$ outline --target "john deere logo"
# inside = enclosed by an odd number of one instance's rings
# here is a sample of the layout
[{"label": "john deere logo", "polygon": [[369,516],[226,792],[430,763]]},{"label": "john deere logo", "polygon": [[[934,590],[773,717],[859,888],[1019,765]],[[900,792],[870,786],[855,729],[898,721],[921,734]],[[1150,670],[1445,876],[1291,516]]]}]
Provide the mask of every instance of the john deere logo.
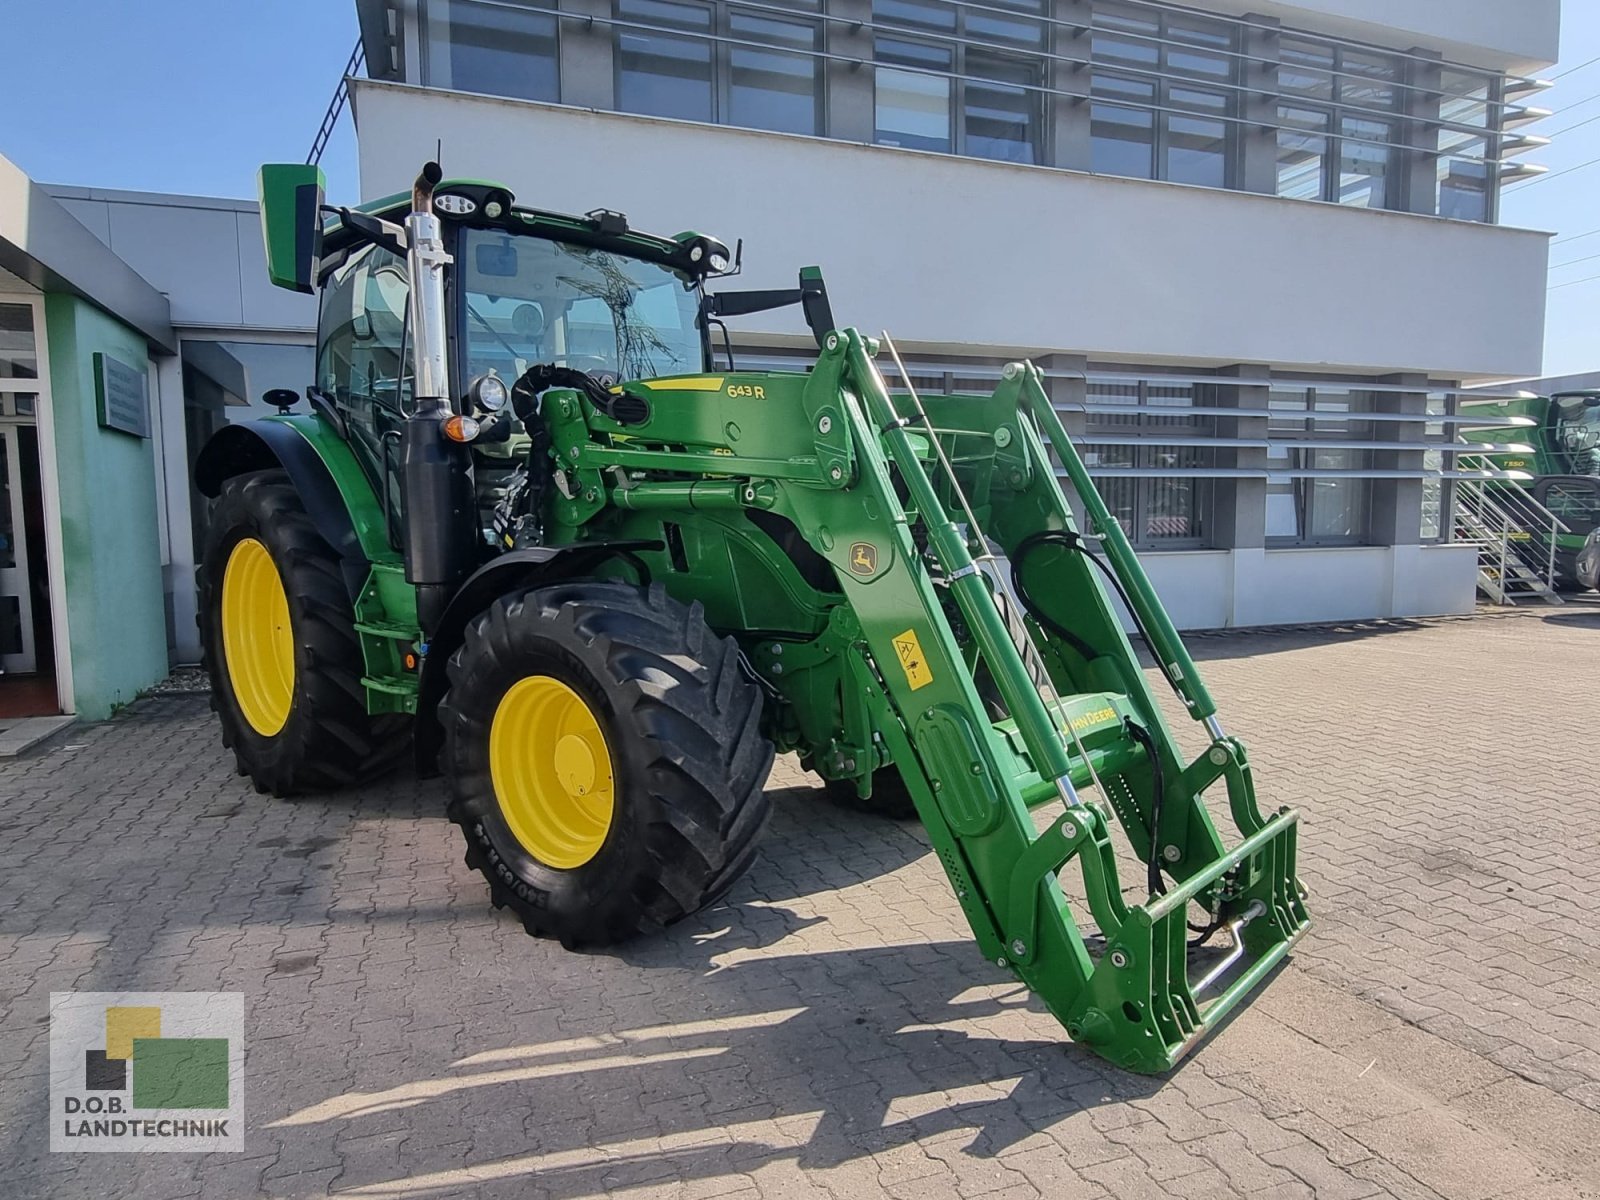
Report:
[{"label": "john deere logo", "polygon": [[52,993],[50,1016],[51,1092],[51,1149],[59,1151],[198,1151],[242,1149],[242,1046],[243,1002],[240,993]]},{"label": "john deere logo", "polygon": [[878,549],[870,542],[859,541],[852,544],[850,550],[849,565],[852,572],[861,576],[871,576],[877,571]]}]

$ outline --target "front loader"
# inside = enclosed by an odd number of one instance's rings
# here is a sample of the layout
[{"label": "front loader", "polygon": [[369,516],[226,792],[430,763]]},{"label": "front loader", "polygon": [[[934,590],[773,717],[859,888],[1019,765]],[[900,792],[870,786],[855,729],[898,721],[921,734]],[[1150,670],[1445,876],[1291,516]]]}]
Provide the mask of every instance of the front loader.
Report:
[{"label": "front loader", "polygon": [[[363,780],[398,762],[408,735],[423,773],[443,772],[470,863],[529,930],[573,948],[604,945],[677,921],[719,897],[751,863],[769,810],[763,787],[775,752],[793,752],[846,804],[921,820],[984,956],[1026,982],[1078,1042],[1137,1072],[1169,1069],[1280,963],[1308,924],[1296,870],[1297,814],[1261,812],[1243,745],[1223,732],[1215,706],[1117,522],[1108,514],[1031,363],[1010,364],[992,396],[917,396],[889,341],[835,326],[820,273],[808,267],[793,290],[710,290],[738,268],[724,244],[701,234],[646,236],[609,210],[575,218],[522,207],[499,184],[443,180],[431,163],[412,191],[356,210],[325,208],[315,167],[262,168],[263,219],[273,282],[321,296],[316,380],[305,394],[273,393],[282,415],[222,430],[199,457],[197,485],[216,500],[200,570],[202,639],[224,738],[259,789],[283,795]],[[806,372],[742,372],[710,336],[722,320],[793,303],[802,307],[819,352]],[[1207,744],[1196,760],[1182,757],[1123,626],[1125,612]],[[1225,844],[1204,800],[1215,790],[1239,837]],[[891,390],[878,363],[887,353],[905,387]],[[1063,478],[1088,518],[1076,524]]]}]

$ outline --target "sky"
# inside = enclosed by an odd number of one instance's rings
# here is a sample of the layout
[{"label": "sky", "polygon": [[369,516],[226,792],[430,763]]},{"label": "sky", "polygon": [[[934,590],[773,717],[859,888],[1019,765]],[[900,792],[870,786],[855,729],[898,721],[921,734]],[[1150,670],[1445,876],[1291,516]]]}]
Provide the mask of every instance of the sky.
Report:
[{"label": "sky", "polygon": [[1600,231],[1600,160],[1600,118],[1600,95],[1600,40],[1600,6],[1589,0],[1564,0],[1561,62],[1539,74],[1556,82],[1554,88],[1527,99],[1528,103],[1553,110],[1554,116],[1525,130],[1554,137],[1551,146],[1523,154],[1522,160],[1549,167],[1548,176],[1506,186],[1501,203],[1501,223],[1557,233],[1551,245],[1544,374],[1553,376],[1600,370],[1600,338],[1595,337],[1600,306],[1600,256]]},{"label": "sky", "polygon": [[[245,198],[255,196],[255,172],[262,161],[303,161],[359,34],[352,0],[0,0],[0,43],[27,50],[6,55],[6,104],[0,108],[0,152],[40,182]],[[1550,167],[1549,176],[1508,186],[1501,205],[1503,223],[1553,232],[1544,373],[1552,376],[1600,369],[1600,340],[1593,335],[1600,301],[1600,60],[1600,6],[1589,0],[1565,0],[1561,62],[1540,74],[1557,85],[1528,102],[1555,110],[1554,117],[1526,131],[1558,135],[1553,145],[1523,158]],[[347,111],[323,159],[330,203],[353,203],[359,198],[353,125]]]},{"label": "sky", "polygon": [[[5,104],[0,107],[0,152],[38,182],[254,199],[256,170],[263,161],[304,161],[359,35],[353,0],[0,0],[0,45],[5,45]],[[347,110],[323,158],[330,203],[358,201],[354,131]]]}]

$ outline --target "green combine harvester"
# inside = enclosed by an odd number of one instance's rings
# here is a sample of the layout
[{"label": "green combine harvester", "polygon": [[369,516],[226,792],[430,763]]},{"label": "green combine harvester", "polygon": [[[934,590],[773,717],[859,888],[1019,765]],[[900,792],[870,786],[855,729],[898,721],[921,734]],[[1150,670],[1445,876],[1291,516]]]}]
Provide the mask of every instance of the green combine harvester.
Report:
[{"label": "green combine harvester", "polygon": [[1475,443],[1515,443],[1491,447],[1475,457],[1487,467],[1524,476],[1516,483],[1565,526],[1565,532],[1555,532],[1552,552],[1550,527],[1527,530],[1527,540],[1535,544],[1529,561],[1548,555],[1553,561],[1556,584],[1562,588],[1600,589],[1600,390],[1581,390],[1495,402],[1469,402],[1475,417],[1508,420],[1507,426],[1472,428],[1462,433],[1463,440]]},{"label": "green combine harvester", "polygon": [[[1273,971],[1308,926],[1296,869],[1297,813],[1261,813],[1244,748],[1232,738],[1121,530],[1097,494],[1032,365],[1011,364],[993,396],[919,396],[887,387],[877,361],[892,345],[834,325],[820,272],[807,268],[793,290],[707,291],[738,266],[724,244],[706,235],[649,236],[610,210],[572,217],[520,207],[502,185],[448,180],[430,163],[411,192],[355,209],[327,209],[315,167],[264,166],[260,192],[272,281],[322,298],[315,383],[305,391],[268,394],[284,415],[221,429],[197,461],[197,486],[215,500],[200,570],[202,637],[224,740],[259,790],[283,795],[362,782],[400,761],[409,739],[422,772],[443,771],[469,862],[531,933],[590,948],[666,926],[716,900],[752,862],[770,809],[763,789],[775,752],[793,752],[846,803],[921,820],[984,956],[1035,991],[1076,1040],[1136,1072],[1167,1070]],[[740,372],[710,336],[722,319],[799,304],[820,351],[806,372]],[[1205,744],[1193,762],[1182,757],[1118,617],[1121,599]],[[1241,836],[1226,845],[1202,797],[1211,788]],[[1131,898],[1121,884],[1112,821],[1138,867]],[[1053,450],[1093,529],[1077,529],[1050,454]],[[1067,868],[1091,927],[1079,928],[1057,875]]]}]

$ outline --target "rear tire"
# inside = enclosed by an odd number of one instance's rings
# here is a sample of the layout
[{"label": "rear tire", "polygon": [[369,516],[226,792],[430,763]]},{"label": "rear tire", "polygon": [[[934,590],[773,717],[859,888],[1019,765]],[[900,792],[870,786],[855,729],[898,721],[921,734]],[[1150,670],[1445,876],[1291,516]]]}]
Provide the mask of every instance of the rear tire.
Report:
[{"label": "rear tire", "polygon": [[452,798],[448,813],[467,839],[466,863],[487,877],[495,907],[511,907],[531,935],[557,937],[567,949],[606,945],[671,924],[718,898],[749,866],[771,809],[763,789],[775,752],[761,732],[762,692],[745,670],[737,643],[708,629],[698,604],[685,607],[660,588],[580,579],[504,596],[473,622],[449,665],[449,690],[439,708]]},{"label": "rear tire", "polygon": [[[351,603],[335,552],[316,530],[286,472],[272,469],[225,480],[210,518],[197,576],[199,628],[204,668],[211,679],[211,706],[220,719],[224,746],[234,751],[238,773],[251,777],[257,790],[279,796],[341,787],[383,772],[397,764],[410,733],[409,716],[371,717],[366,713],[362,655]],[[237,661],[229,665],[229,644]]]}]

